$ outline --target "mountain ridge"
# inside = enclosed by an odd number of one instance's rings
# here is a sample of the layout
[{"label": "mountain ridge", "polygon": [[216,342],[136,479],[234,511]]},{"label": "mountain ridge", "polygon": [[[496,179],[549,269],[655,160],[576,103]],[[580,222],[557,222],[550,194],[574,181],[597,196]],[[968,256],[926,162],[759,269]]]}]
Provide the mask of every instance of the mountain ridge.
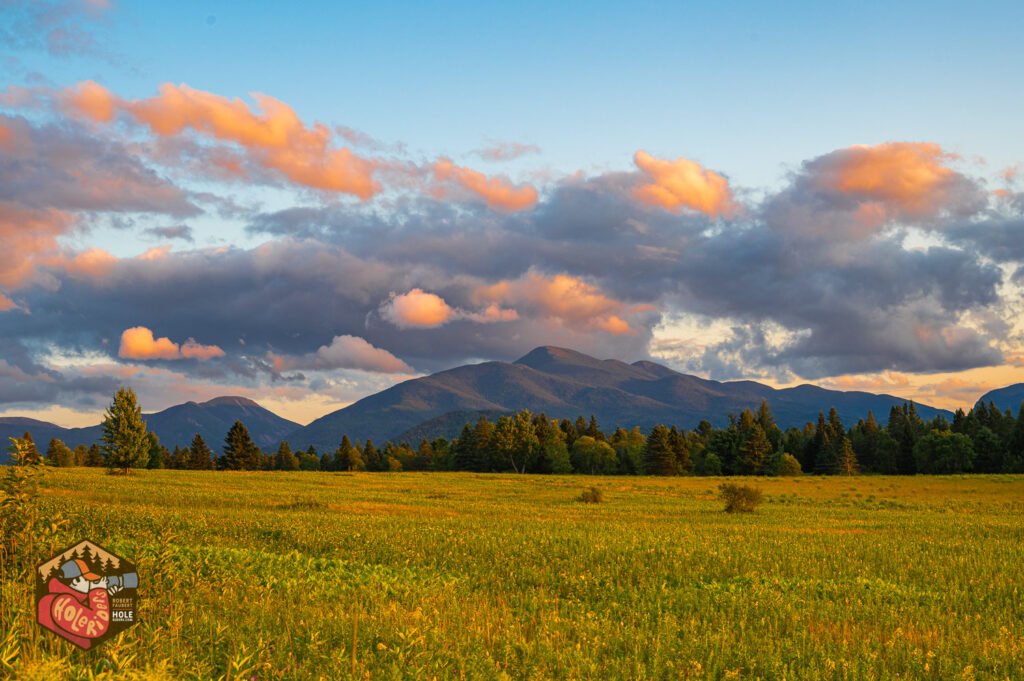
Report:
[{"label": "mountain ridge", "polygon": [[[911,400],[859,391],[835,391],[808,384],[779,390],[753,381],[721,382],[685,374],[645,359],[630,364],[616,359],[601,360],[568,348],[541,345],[511,363],[493,361],[456,367],[421,378],[407,380],[322,417],[288,435],[292,447],[313,445],[319,450],[334,449],[344,433],[354,441],[370,438],[377,444],[409,433],[437,433],[450,426],[452,412],[479,413],[512,412],[523,409],[561,419],[594,414],[603,429],[639,426],[645,431],[660,423],[672,423],[691,429],[703,418],[718,426],[728,423],[728,414],[759,406],[762,399],[767,399],[781,427],[802,426],[833,406],[850,426],[872,409],[878,419],[887,419],[889,408]],[[918,412],[927,420],[940,413],[951,419],[952,412],[918,403]]]}]

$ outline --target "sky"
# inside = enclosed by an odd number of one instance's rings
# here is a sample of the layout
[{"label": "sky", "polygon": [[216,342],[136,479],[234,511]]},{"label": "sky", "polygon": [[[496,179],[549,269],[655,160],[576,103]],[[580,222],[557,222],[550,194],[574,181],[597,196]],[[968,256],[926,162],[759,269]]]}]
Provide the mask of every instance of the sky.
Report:
[{"label": "sky", "polygon": [[1024,140],[1018,123],[1024,106],[1021,3],[704,3],[338,3],[116,2],[105,0],[0,1],[0,416],[33,416],[67,426],[94,425],[120,385],[132,386],[146,412],[223,395],[242,395],[303,424],[396,383],[470,362],[516,359],[538,345],[566,346],[602,358],[654,361],[707,378],[883,392],[944,408],[969,407],[986,391],[1024,380]]}]

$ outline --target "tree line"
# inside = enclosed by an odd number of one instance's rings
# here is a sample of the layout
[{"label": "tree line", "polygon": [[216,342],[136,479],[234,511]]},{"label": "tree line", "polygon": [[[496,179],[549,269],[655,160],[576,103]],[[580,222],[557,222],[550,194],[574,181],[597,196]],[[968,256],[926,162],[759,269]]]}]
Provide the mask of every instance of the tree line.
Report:
[{"label": "tree line", "polygon": [[275,451],[265,452],[254,443],[244,424],[236,420],[216,454],[197,432],[190,445],[169,450],[152,432],[147,432],[132,390],[119,390],[105,417],[103,443],[71,449],[57,439],[51,441],[45,458],[55,466],[106,466],[111,469],[162,468],[202,470],[453,471],[622,475],[771,475],[879,473],[883,474],[1024,473],[1024,402],[1016,416],[983,401],[966,413],[958,408],[951,423],[942,414],[927,422],[920,417],[913,402],[891,407],[886,424],[878,424],[872,412],[847,429],[834,407],[803,427],[779,428],[765,400],[755,412],[745,408],[738,416],[728,414],[729,425],[718,429],[705,419],[693,430],[658,424],[645,436],[637,426],[628,431],[620,427],[610,434],[600,429],[595,417],[559,420],[524,410],[491,421],[484,415],[465,425],[457,439],[422,439],[418,445],[353,441],[345,434],[336,449],[320,453],[314,446],[295,451],[283,440]]}]

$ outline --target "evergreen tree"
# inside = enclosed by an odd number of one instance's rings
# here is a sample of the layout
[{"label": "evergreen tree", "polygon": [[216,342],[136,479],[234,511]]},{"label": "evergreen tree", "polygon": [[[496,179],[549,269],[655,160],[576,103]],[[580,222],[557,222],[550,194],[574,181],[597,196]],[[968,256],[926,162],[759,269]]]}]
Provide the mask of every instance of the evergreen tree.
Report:
[{"label": "evergreen tree", "polygon": [[105,419],[102,427],[103,451],[105,462],[108,468],[121,470],[123,474],[129,473],[132,467],[142,467],[146,465],[149,453],[146,435],[146,424],[141,418],[141,409],[138,405],[135,393],[131,388],[122,387],[115,395],[111,404],[105,412]]},{"label": "evergreen tree", "polygon": [[673,425],[670,431],[670,445],[672,449],[678,474],[683,475],[688,475],[692,473],[693,469],[693,465],[690,454],[690,447],[684,435]]},{"label": "evergreen tree", "polygon": [[374,446],[371,439],[367,439],[363,449],[363,457],[368,471],[379,471],[384,470],[382,459],[379,451]]},{"label": "evergreen tree", "polygon": [[299,469],[299,462],[291,450],[290,445],[287,441],[282,441],[276,453],[274,466],[275,470],[286,471],[294,471]]},{"label": "evergreen tree", "polygon": [[455,469],[461,471],[470,471],[477,470],[478,464],[476,457],[476,444],[474,436],[474,431],[467,422],[454,445],[454,451]]},{"label": "evergreen tree", "polygon": [[158,436],[152,431],[148,431],[146,435],[147,439],[148,460],[146,465],[147,469],[159,469],[163,467],[163,462],[161,454],[161,447]]},{"label": "evergreen tree", "polygon": [[839,474],[846,475],[853,475],[858,474],[859,470],[856,456],[849,438],[844,435],[842,438],[839,453],[837,470]]},{"label": "evergreen tree", "polygon": [[644,456],[646,473],[654,475],[674,475],[678,473],[675,460],[675,456],[669,439],[670,435],[668,428],[663,425],[657,425],[652,430],[647,439]]},{"label": "evergreen tree", "polygon": [[187,463],[186,451],[182,451],[181,446],[176,445],[172,454],[168,462],[168,468],[179,470],[185,468]]},{"label": "evergreen tree", "polygon": [[260,465],[260,454],[247,429],[241,421],[236,420],[226,435],[223,450],[223,469],[228,470],[258,470]]},{"label": "evergreen tree", "polygon": [[417,449],[415,454],[412,458],[411,464],[408,469],[419,471],[427,471],[433,469],[434,455],[433,448],[425,437],[423,438]]},{"label": "evergreen tree", "polygon": [[193,470],[208,470],[213,468],[213,453],[199,433],[196,433],[189,448],[188,458],[185,464],[188,469]]},{"label": "evergreen tree", "polygon": [[742,443],[740,444],[738,462],[739,468],[738,472],[742,474],[754,475],[761,474],[764,470],[765,464],[772,451],[771,443],[760,423],[754,422]]},{"label": "evergreen tree", "polygon": [[577,429],[569,419],[562,419],[559,424],[559,428],[563,433],[566,446],[570,448],[574,442],[580,435],[579,431]]},{"label": "evergreen tree", "polygon": [[306,471],[315,471],[319,470],[320,464],[320,457],[318,452],[314,446],[310,445],[307,450],[299,455],[299,470]]},{"label": "evergreen tree", "polygon": [[87,456],[85,461],[85,465],[91,467],[99,467],[103,465],[102,451],[99,445],[94,443],[89,447]]},{"label": "evergreen tree", "polygon": [[[476,452],[475,457],[478,462],[479,467],[473,470],[484,472],[494,470],[497,463],[497,456],[494,451],[494,445],[493,440],[496,426],[490,423],[485,415],[480,415],[474,429],[474,439],[476,447]],[[501,462],[503,466],[505,462]]]}]

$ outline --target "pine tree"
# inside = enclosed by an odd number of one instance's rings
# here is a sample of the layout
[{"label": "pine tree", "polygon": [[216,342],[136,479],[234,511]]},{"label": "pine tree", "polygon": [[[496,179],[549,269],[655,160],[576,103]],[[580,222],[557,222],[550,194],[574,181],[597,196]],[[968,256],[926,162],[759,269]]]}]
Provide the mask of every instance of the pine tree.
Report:
[{"label": "pine tree", "polygon": [[459,471],[469,471],[476,470],[477,465],[476,456],[476,445],[474,435],[474,431],[467,422],[454,445],[455,463],[455,469]]},{"label": "pine tree", "polygon": [[105,419],[102,426],[103,452],[106,465],[111,469],[119,469],[127,475],[132,467],[142,467],[146,465],[149,453],[146,432],[146,424],[141,418],[141,409],[138,405],[136,396],[132,388],[122,387],[115,395],[111,404],[105,412]]},{"label": "pine tree", "polygon": [[147,441],[147,446],[148,457],[146,465],[147,469],[157,469],[162,468],[161,448],[158,436],[153,431],[148,431],[146,435]]},{"label": "pine tree", "polygon": [[89,447],[87,456],[84,464],[89,467],[99,467],[103,465],[103,461],[102,452],[99,445],[94,443]]},{"label": "pine tree", "polygon": [[644,456],[646,474],[656,475],[675,475],[678,471],[669,439],[670,435],[668,428],[663,425],[657,425],[652,430],[647,439]]},{"label": "pine tree", "polygon": [[189,455],[186,463],[186,467],[191,470],[208,470],[213,468],[213,453],[199,433],[196,433],[189,448]]},{"label": "pine tree", "polygon": [[857,460],[850,439],[844,435],[841,442],[838,461],[837,472],[842,475],[856,475],[859,471]]},{"label": "pine tree", "polygon": [[298,460],[293,453],[287,441],[281,441],[275,457],[274,469],[282,471],[291,471],[298,470],[299,464]]},{"label": "pine tree", "polygon": [[363,457],[366,464],[367,470],[374,471],[379,471],[384,470],[382,459],[379,451],[374,446],[371,439],[367,439],[363,449]]},{"label": "pine tree", "polygon": [[772,451],[771,443],[760,424],[755,421],[746,437],[740,445],[738,462],[739,468],[738,472],[742,474],[755,475],[762,473],[766,462]]},{"label": "pine tree", "polygon": [[248,431],[241,421],[236,420],[225,437],[225,443],[223,447],[224,457],[223,465],[225,470],[258,470],[260,461],[259,453]]}]

